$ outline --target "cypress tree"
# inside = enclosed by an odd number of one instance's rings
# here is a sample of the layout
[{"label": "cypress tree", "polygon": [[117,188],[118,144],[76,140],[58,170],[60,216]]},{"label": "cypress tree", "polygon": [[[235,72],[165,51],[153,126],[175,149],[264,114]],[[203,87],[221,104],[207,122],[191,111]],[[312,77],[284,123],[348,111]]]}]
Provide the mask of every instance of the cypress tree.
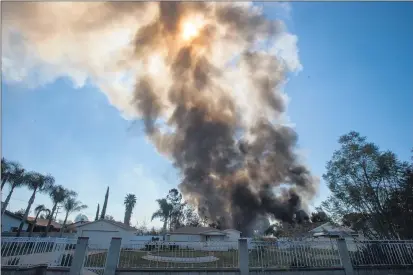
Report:
[{"label": "cypress tree", "polygon": [[99,214],[100,206],[99,202],[97,208],[95,219],[96,222],[99,218]]},{"label": "cypress tree", "polygon": [[109,187],[107,187],[107,191],[105,196],[105,200],[103,205],[101,214],[100,219],[104,219],[106,215],[107,204],[108,202],[109,191]]}]

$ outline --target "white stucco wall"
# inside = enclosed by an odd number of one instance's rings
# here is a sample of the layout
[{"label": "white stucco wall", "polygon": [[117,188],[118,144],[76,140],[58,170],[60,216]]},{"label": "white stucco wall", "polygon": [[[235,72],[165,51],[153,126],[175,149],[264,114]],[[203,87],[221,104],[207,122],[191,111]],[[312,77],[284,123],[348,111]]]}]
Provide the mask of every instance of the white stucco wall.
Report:
[{"label": "white stucco wall", "polygon": [[96,246],[104,247],[108,247],[112,238],[114,237],[118,237],[122,238],[122,244],[127,243],[134,237],[134,232],[125,230],[124,229],[104,221],[100,221],[84,225],[77,228],[77,237],[89,237],[89,244]]},{"label": "white stucco wall", "polygon": [[212,242],[224,241],[224,240],[226,236],[222,235],[208,235],[207,237],[206,235],[206,240]]},{"label": "white stucco wall", "polygon": [[224,231],[227,235],[226,240],[231,241],[238,241],[238,240],[240,237],[240,232],[235,230],[224,230]]},{"label": "white stucco wall", "polygon": [[[1,228],[2,232],[12,232],[12,228],[14,227],[18,228],[20,224],[20,220],[6,214],[4,214],[2,218]],[[28,227],[28,225],[26,222],[23,227],[23,231],[26,231]]]},{"label": "white stucco wall", "polygon": [[178,241],[185,242],[200,242],[202,239],[200,235],[195,235],[177,234],[171,234],[169,238],[169,241],[176,242],[180,242]]}]

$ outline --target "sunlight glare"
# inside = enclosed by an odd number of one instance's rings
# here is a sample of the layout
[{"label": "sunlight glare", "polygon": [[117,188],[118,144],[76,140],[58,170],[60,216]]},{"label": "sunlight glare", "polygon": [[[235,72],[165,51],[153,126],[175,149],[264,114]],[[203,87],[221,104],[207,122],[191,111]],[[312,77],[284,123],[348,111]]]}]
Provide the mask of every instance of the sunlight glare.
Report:
[{"label": "sunlight glare", "polygon": [[183,39],[187,41],[194,38],[199,32],[199,31],[195,25],[191,22],[185,22],[183,26]]},{"label": "sunlight glare", "polygon": [[204,24],[204,19],[199,16],[193,16],[193,17],[184,21],[182,25],[182,37],[184,41],[188,41],[193,39],[197,36],[199,35],[200,31]]}]

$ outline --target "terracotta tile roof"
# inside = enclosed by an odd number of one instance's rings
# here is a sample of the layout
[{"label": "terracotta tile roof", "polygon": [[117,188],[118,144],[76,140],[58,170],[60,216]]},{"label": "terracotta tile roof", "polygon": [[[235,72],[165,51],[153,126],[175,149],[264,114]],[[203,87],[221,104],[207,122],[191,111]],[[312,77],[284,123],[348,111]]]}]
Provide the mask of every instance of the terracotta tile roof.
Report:
[{"label": "terracotta tile roof", "polygon": [[[48,220],[46,219],[42,219],[38,218],[36,222],[36,224],[37,226],[46,227],[48,223]],[[54,221],[52,221],[51,224],[54,228],[60,229],[62,225]],[[28,217],[28,219],[27,219],[29,223],[33,223],[35,219],[35,217]]]}]

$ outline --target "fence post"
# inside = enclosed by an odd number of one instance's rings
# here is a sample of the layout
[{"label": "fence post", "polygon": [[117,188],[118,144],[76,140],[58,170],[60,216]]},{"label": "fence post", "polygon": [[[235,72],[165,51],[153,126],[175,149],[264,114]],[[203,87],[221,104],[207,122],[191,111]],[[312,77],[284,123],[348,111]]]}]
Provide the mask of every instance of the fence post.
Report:
[{"label": "fence post", "polygon": [[103,275],[115,275],[116,270],[120,255],[121,245],[121,238],[117,238],[113,237],[111,241],[108,253],[106,259],[106,263]]},{"label": "fence post", "polygon": [[349,253],[346,242],[344,238],[341,238],[337,239],[337,242],[339,253],[343,267],[344,267],[345,273],[347,275],[354,275],[354,271],[353,267]]},{"label": "fence post", "polygon": [[89,237],[79,237],[77,241],[77,242],[73,258],[72,264],[70,268],[70,275],[81,275],[85,258],[87,251],[88,241]]},{"label": "fence post", "polygon": [[240,238],[238,242],[238,258],[240,273],[240,275],[249,275],[249,258],[248,243],[246,238]]}]

